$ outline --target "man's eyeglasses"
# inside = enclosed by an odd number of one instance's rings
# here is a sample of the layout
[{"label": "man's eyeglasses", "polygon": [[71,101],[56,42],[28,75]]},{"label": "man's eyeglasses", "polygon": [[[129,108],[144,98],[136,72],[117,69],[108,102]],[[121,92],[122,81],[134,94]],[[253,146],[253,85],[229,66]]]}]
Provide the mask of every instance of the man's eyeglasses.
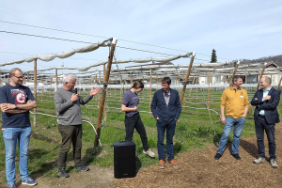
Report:
[{"label": "man's eyeglasses", "polygon": [[18,78],[19,79],[23,79],[23,75],[22,77],[18,77],[14,75],[14,77]]}]

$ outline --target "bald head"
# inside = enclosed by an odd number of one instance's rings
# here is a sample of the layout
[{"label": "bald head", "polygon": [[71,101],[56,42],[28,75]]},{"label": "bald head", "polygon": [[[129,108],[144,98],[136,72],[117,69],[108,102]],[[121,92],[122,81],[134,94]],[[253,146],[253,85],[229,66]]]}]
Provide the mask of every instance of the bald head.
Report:
[{"label": "bald head", "polygon": [[265,89],[265,90],[270,88],[271,86],[271,78],[267,76],[265,76],[261,78],[260,83],[261,88]]},{"label": "bald head", "polygon": [[264,78],[265,82],[267,82],[270,86],[271,84],[271,78],[267,76],[265,76],[261,78]]}]

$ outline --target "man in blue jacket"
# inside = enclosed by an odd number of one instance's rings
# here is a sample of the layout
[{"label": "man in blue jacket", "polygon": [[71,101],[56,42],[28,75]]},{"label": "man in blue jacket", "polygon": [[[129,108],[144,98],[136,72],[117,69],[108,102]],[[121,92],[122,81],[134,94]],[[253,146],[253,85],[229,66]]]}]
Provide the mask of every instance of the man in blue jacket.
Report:
[{"label": "man in blue jacket", "polygon": [[269,147],[270,163],[273,168],[277,168],[276,157],[275,152],[276,148],[275,139],[275,123],[279,123],[279,118],[276,107],[279,103],[280,99],[280,91],[275,89],[276,88],[271,87],[271,78],[266,76],[261,78],[260,83],[261,89],[256,92],[254,97],[251,102],[252,105],[256,107],[254,114],[255,126],[257,138],[258,149],[258,153],[259,157],[256,160],[252,161],[256,164],[264,163],[265,161],[264,133],[264,129],[268,139]]},{"label": "man in blue jacket", "polygon": [[171,84],[171,80],[169,77],[165,77],[161,80],[162,84],[162,88],[154,93],[153,99],[151,105],[151,110],[154,117],[157,121],[158,140],[157,144],[159,159],[159,168],[164,168],[165,161],[163,141],[164,141],[164,136],[165,130],[167,130],[166,135],[167,151],[168,161],[172,166],[176,168],[178,167],[177,163],[174,159],[173,148],[173,138],[175,131],[176,123],[179,118],[181,111],[181,106],[178,91],[170,88]]}]

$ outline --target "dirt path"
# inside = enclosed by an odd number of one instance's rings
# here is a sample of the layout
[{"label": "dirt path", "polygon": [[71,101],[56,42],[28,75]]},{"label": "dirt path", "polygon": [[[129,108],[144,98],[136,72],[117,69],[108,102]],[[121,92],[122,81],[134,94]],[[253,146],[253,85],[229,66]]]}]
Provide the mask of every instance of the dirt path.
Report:
[{"label": "dirt path", "polygon": [[[276,127],[276,151],[278,167],[277,169],[273,169],[268,161],[267,163],[257,165],[252,162],[257,156],[257,150],[256,137],[242,139],[240,145],[240,155],[243,160],[237,161],[229,154],[231,153],[230,148],[231,146],[229,142],[222,158],[218,161],[214,160],[213,158],[218,148],[213,145],[209,146],[205,151],[193,151],[180,155],[177,159],[180,166],[178,169],[174,169],[168,165],[167,165],[165,169],[159,169],[157,165],[142,169],[135,178],[122,179],[120,180],[115,179],[110,187],[114,188],[118,187],[122,188],[131,187],[175,187],[179,188],[196,187],[243,187],[266,188],[264,187],[278,188],[282,188],[282,138],[282,124],[278,124]],[[268,157],[268,146],[266,141],[266,152]]]},{"label": "dirt path", "polygon": [[[213,160],[217,147],[213,145],[208,146],[205,150],[199,151],[192,151],[182,154],[177,157],[177,160],[180,166],[178,169],[174,169],[167,164],[165,169],[159,169],[157,165],[141,169],[135,178],[119,179],[114,179],[113,174],[113,167],[107,168],[102,168],[95,166],[90,166],[91,171],[87,172],[70,173],[70,177],[66,179],[43,177],[41,176],[37,178],[35,177],[38,183],[37,188],[51,188],[55,187],[70,188],[101,188],[108,187],[112,188],[155,187],[174,187],[178,188],[197,187],[250,187],[258,188],[262,187],[281,188],[282,184],[282,124],[277,124],[276,129],[277,161],[278,165],[278,169],[273,169],[268,162],[258,165],[253,164],[253,160],[257,157],[257,151],[256,138],[253,137],[245,139],[241,139],[240,150],[241,161],[235,160],[230,154],[230,143],[228,143],[227,148],[222,158],[219,161]],[[22,185],[19,178],[17,178],[17,187],[23,188],[30,187]],[[266,153],[268,153],[268,149],[267,142],[265,142],[266,146]]]}]

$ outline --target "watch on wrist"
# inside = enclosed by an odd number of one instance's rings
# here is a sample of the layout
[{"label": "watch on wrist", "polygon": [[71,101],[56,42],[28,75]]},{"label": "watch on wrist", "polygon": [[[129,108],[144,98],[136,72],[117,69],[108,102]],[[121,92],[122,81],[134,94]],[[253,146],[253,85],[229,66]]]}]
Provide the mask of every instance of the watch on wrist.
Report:
[{"label": "watch on wrist", "polygon": [[15,109],[19,108],[18,107],[16,103],[15,105]]}]

